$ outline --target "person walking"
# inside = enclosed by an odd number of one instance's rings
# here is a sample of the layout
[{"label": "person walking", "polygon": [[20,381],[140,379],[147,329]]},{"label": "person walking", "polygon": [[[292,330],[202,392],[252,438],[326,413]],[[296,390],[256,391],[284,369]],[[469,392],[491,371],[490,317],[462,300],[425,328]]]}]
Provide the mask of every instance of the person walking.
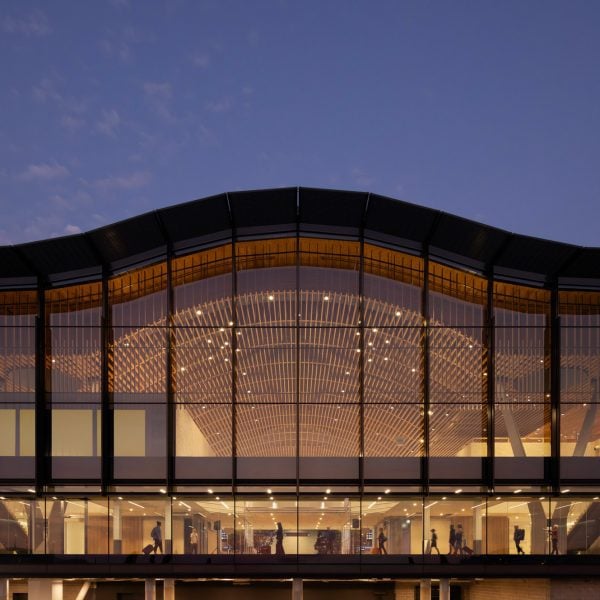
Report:
[{"label": "person walking", "polygon": [[437,543],[438,537],[435,529],[431,529],[430,549],[429,554],[433,553],[434,548],[438,555],[440,554],[439,549]]},{"label": "person walking", "polygon": [[157,550],[159,550],[163,553],[162,539],[161,522],[156,520],[156,526],[152,530],[150,535],[153,540],[153,548],[154,554],[157,554]]},{"label": "person walking", "polygon": [[197,529],[193,526],[190,535],[190,539],[191,553],[194,554],[198,554],[198,547],[199,537]]},{"label": "person walking", "polygon": [[455,554],[456,552],[455,546],[456,542],[456,532],[455,528],[453,524],[450,525],[449,536],[449,550],[448,554]]},{"label": "person walking", "polygon": [[385,536],[383,528],[379,528],[378,540],[378,544],[379,554],[388,554],[386,547],[385,549],[385,544],[387,541],[387,537]]},{"label": "person walking", "polygon": [[551,541],[552,547],[551,554],[554,555],[558,555],[559,553],[558,547],[559,535],[558,525],[554,524],[552,527],[551,532]]},{"label": "person walking", "polygon": [[513,538],[517,552],[517,554],[526,554],[520,546],[520,542],[524,539],[524,530],[520,529],[518,525],[514,525],[514,531]]},{"label": "person walking", "polygon": [[462,555],[463,541],[464,532],[461,524],[458,524],[456,529],[455,536],[455,554],[459,554]]},{"label": "person walking", "polygon": [[275,555],[284,555],[285,553],[283,546],[283,540],[284,534],[281,522],[277,522],[277,528],[275,536],[276,540],[276,548]]}]

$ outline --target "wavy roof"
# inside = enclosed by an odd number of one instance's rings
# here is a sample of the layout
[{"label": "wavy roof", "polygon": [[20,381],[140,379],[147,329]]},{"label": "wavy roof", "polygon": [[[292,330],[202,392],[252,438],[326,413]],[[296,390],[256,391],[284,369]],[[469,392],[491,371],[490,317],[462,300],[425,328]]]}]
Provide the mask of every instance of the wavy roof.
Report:
[{"label": "wavy roof", "polygon": [[73,281],[92,278],[165,257],[168,251],[180,254],[229,239],[295,233],[326,236],[363,237],[415,253],[427,253],[434,258],[505,279],[525,281],[539,285],[552,285],[556,282],[565,287],[600,287],[600,247],[584,247],[514,234],[442,212],[371,193],[296,187],[225,193],[157,210],[81,234],[0,248],[0,287],[27,287],[37,285],[38,279],[47,285],[59,285]]}]

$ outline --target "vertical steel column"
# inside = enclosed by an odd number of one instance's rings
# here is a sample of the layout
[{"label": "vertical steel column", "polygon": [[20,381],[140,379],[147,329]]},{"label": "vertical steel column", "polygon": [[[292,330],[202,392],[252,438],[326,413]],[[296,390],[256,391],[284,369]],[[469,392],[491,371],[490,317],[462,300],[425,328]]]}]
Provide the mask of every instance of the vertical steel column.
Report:
[{"label": "vertical steel column", "polygon": [[109,300],[108,271],[103,267],[102,274],[102,304],[101,327],[101,476],[102,494],[108,494],[113,478],[114,431],[112,382],[109,378],[113,368],[113,340],[112,317]]},{"label": "vertical steel column", "polygon": [[487,292],[486,317],[484,328],[484,335],[485,333],[484,345],[486,349],[486,358],[483,365],[486,389],[486,417],[487,451],[485,478],[487,484],[488,492],[493,492],[494,488],[495,432],[495,324],[493,294],[493,279],[491,273],[487,277]]},{"label": "vertical steel column", "polygon": [[296,513],[297,529],[299,522],[300,490],[300,315],[300,303],[301,299],[300,288],[300,188],[297,186],[296,199],[296,266],[295,283],[296,293],[295,298],[296,302],[295,306],[296,310],[295,321],[296,325],[295,338],[295,364],[296,390],[295,406],[296,414],[296,458],[295,462],[296,488],[296,495],[297,509]]},{"label": "vertical steel column", "polygon": [[166,368],[167,380],[166,384],[167,398],[167,417],[166,421],[167,457],[167,490],[170,496],[175,488],[176,435],[175,431],[176,417],[175,395],[177,383],[177,366],[175,358],[174,297],[172,269],[173,255],[172,243],[168,239],[166,260],[167,272],[167,293],[166,320],[167,328],[166,337],[167,347]]},{"label": "vertical steel column", "polygon": [[35,325],[35,455],[35,487],[37,496],[43,493],[44,488],[49,482],[49,462],[51,454],[51,421],[47,406],[46,391],[47,378],[46,376],[48,343],[44,287],[42,281],[38,278],[37,298],[38,310]]},{"label": "vertical steel column", "polygon": [[364,340],[365,335],[364,286],[364,234],[366,218],[370,200],[370,192],[366,198],[365,208],[361,220],[359,234],[359,245],[360,250],[359,261],[359,287],[358,291],[359,299],[359,347],[360,351],[359,356],[359,456],[359,490],[361,501],[364,493],[364,466],[365,444],[364,421],[365,412],[364,401],[364,351],[365,347]]},{"label": "vertical steel column", "polygon": [[[296,432],[295,473],[296,479],[295,486],[296,508],[296,529],[299,530],[300,516],[300,466],[301,462],[300,453],[300,428],[301,424],[300,415],[301,406],[300,399],[300,343],[301,339],[300,332],[300,320],[301,316],[300,309],[301,296],[300,291],[300,188],[297,186],[296,197],[296,241],[295,248],[296,252],[295,295],[296,304],[295,305],[296,312],[295,319],[295,362],[296,394],[295,403],[296,417],[295,421],[296,425]],[[298,542],[296,542],[296,551],[298,548]]]},{"label": "vertical steel column", "polygon": [[[231,346],[232,351],[231,362],[232,371],[231,372],[231,422],[232,486],[232,493],[234,501],[234,510],[237,499],[237,446],[236,407],[237,403],[236,399],[237,395],[237,341],[236,337],[237,325],[237,263],[236,259],[237,247],[237,233],[228,192],[226,198],[232,233],[231,237],[232,243],[232,287],[231,318],[233,325],[231,328],[232,335]],[[235,543],[234,545],[234,553],[236,552]]]},{"label": "vertical steel column", "polygon": [[421,477],[423,493],[426,496],[429,492],[429,445],[430,441],[429,430],[429,412],[430,408],[429,387],[430,362],[429,357],[429,246],[425,245],[423,253],[424,254],[423,263],[423,279],[422,300],[421,305],[423,322],[422,331],[422,372],[423,422],[423,448],[421,460]]},{"label": "vertical steel column", "polygon": [[559,303],[558,282],[554,281],[551,289],[550,340],[550,348],[545,348],[545,358],[550,354],[550,382],[551,422],[551,454],[550,463],[552,491],[557,494],[560,490],[560,376],[561,345],[560,340],[560,322]]}]

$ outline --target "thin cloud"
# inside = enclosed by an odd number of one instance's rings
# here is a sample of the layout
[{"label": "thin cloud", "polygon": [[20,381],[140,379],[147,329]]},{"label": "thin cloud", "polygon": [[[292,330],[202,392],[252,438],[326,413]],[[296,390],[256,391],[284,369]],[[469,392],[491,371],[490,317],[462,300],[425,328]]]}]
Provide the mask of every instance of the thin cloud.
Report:
[{"label": "thin cloud", "polygon": [[5,33],[18,34],[29,36],[44,36],[52,33],[52,29],[46,16],[41,10],[35,10],[27,15],[17,17],[8,15],[3,17],[0,21],[0,27]]},{"label": "thin cloud", "polygon": [[149,172],[139,171],[128,175],[118,176],[113,176],[97,180],[92,185],[97,188],[107,190],[128,190],[137,189],[147,186],[151,179]]},{"label": "thin cloud", "polygon": [[121,120],[117,111],[113,109],[108,111],[103,109],[101,119],[96,124],[96,130],[101,133],[110,137],[115,137],[117,133]]},{"label": "thin cloud", "polygon": [[70,224],[67,224],[64,229],[64,233],[68,235],[78,234],[82,232],[82,230],[79,226]]},{"label": "thin cloud", "polygon": [[192,58],[192,64],[196,67],[201,69],[205,69],[209,66],[210,62],[210,57],[206,54],[195,54]]},{"label": "thin cloud", "polygon": [[172,87],[170,83],[166,82],[145,82],[143,85],[143,89],[147,102],[155,113],[163,119],[167,121],[173,121],[174,117],[171,111],[170,105],[173,95]]},{"label": "thin cloud", "polygon": [[152,97],[156,98],[169,99],[172,97],[172,89],[171,85],[167,82],[145,82],[143,85],[143,89],[146,95]]},{"label": "thin cloud", "polygon": [[154,41],[154,36],[150,35],[135,28],[128,26],[116,31],[109,31],[107,37],[99,41],[99,46],[102,52],[107,56],[111,58],[116,58],[125,63],[131,63],[134,58],[134,47],[139,44],[144,43],[149,43]]},{"label": "thin cloud", "polygon": [[226,97],[215,101],[208,102],[205,106],[208,111],[215,113],[222,113],[230,111],[233,107],[233,102],[230,97]]},{"label": "thin cloud", "polygon": [[66,177],[70,174],[68,169],[64,166],[57,163],[52,164],[44,163],[39,164],[30,164],[17,178],[23,181],[46,180],[52,180]]},{"label": "thin cloud", "polygon": [[77,131],[85,125],[85,121],[83,119],[69,115],[64,115],[60,121],[61,126],[68,131],[72,133]]}]

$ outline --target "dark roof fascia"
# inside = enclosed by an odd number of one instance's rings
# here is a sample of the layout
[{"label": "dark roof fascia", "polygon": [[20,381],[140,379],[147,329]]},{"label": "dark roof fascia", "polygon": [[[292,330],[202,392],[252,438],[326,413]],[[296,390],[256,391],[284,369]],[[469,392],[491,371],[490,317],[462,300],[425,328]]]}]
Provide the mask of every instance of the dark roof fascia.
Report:
[{"label": "dark roof fascia", "polygon": [[[428,254],[433,258],[457,267],[493,275],[497,279],[537,286],[565,285],[569,287],[597,289],[600,278],[600,271],[594,259],[600,248],[583,247],[519,235],[403,201],[368,193],[300,187],[221,194],[153,211],[85,233],[67,237],[71,245],[83,244],[81,249],[97,259],[97,265],[90,264],[89,258],[82,261],[82,268],[71,269],[78,262],[70,257],[48,269],[37,249],[41,261],[31,260],[37,255],[24,244],[1,248],[6,261],[16,260],[3,278],[0,267],[0,285],[2,289],[33,288],[38,285],[57,286],[95,278],[103,274],[115,273],[165,259],[169,248],[173,254],[180,255],[237,239],[254,239],[266,236],[282,237],[297,232],[309,236],[325,236],[342,239],[358,239],[362,232],[364,239],[413,254]],[[450,238],[452,221],[463,226],[474,242],[472,255],[463,255],[452,250],[463,246]],[[264,226],[243,204],[245,198],[251,199],[255,211],[259,210],[264,196],[266,209],[274,206],[278,215],[266,217]],[[32,248],[56,245],[58,258],[69,246],[64,238],[28,244]],[[243,222],[238,230],[236,226],[236,205]],[[296,209],[299,223],[288,222]],[[486,239],[490,240],[492,248],[485,247]],[[335,225],[338,215],[341,225]],[[481,227],[481,239],[476,231]],[[529,250],[531,254],[518,254]],[[444,229],[438,230],[441,221]]]}]

